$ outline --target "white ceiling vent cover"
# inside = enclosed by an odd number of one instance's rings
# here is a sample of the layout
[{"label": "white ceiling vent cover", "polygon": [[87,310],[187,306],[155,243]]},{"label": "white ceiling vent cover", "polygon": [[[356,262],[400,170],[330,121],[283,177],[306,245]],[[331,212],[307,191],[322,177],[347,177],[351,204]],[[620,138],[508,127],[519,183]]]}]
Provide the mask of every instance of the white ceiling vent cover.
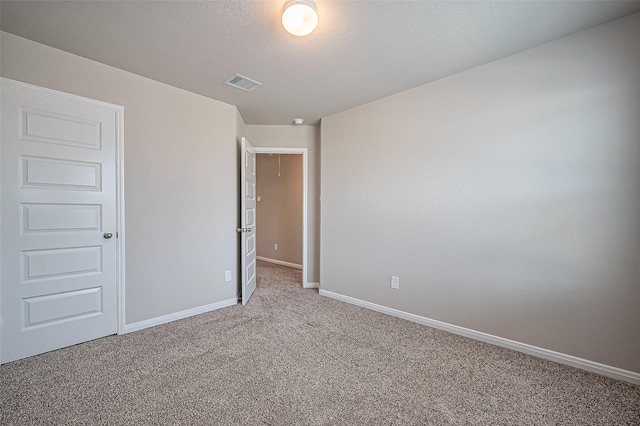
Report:
[{"label": "white ceiling vent cover", "polygon": [[235,74],[235,75],[224,82],[224,84],[240,89],[247,92],[251,91],[262,84],[256,81],[246,77],[239,74]]}]

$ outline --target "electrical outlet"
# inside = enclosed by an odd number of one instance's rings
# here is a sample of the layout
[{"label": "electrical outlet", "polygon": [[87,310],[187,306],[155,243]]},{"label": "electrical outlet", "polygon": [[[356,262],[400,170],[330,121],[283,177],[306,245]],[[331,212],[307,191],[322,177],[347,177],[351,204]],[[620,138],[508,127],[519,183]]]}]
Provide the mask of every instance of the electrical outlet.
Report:
[{"label": "electrical outlet", "polygon": [[394,289],[399,289],[399,277],[393,276],[391,276],[391,288]]},{"label": "electrical outlet", "polygon": [[276,244],[278,243],[274,244],[274,250],[277,251],[278,251],[278,244]]},{"label": "electrical outlet", "polygon": [[261,202],[261,196],[257,196],[257,202]]},{"label": "electrical outlet", "polygon": [[226,270],[225,273],[225,282],[230,282],[232,279],[232,271],[230,270]]}]

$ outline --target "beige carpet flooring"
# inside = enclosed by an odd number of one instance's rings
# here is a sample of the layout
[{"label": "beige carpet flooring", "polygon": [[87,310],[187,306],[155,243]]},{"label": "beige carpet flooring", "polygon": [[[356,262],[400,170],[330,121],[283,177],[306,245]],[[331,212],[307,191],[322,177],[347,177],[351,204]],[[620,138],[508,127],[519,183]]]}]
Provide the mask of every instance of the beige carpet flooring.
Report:
[{"label": "beige carpet flooring", "polygon": [[236,306],[120,336],[112,336],[0,366],[0,424],[5,425],[179,425],[611,425],[640,425],[640,387],[447,333],[319,296],[316,291],[300,288],[300,271],[260,262],[258,287],[248,306]]}]

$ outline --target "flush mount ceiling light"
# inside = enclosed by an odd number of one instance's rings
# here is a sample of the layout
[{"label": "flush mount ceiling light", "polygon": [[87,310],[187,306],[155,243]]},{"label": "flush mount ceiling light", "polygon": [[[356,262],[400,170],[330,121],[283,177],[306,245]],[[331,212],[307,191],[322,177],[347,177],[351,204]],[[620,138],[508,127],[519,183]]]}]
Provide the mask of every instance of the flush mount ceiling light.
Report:
[{"label": "flush mount ceiling light", "polygon": [[318,23],[318,17],[315,3],[311,0],[288,0],[284,5],[282,17],[282,22],[285,29],[290,33],[297,36],[304,36],[312,32],[316,27]]}]

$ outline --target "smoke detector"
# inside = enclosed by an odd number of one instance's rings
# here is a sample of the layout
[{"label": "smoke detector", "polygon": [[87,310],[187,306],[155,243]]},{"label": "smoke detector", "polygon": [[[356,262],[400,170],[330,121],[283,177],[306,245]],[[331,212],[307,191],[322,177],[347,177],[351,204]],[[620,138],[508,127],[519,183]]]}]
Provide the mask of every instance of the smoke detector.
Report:
[{"label": "smoke detector", "polygon": [[258,82],[247,77],[243,76],[239,74],[235,74],[235,75],[226,80],[224,84],[234,87],[247,92],[251,91],[262,84]]},{"label": "smoke detector", "polygon": [[304,119],[300,118],[295,118],[293,121],[295,125],[302,125],[304,123]]}]

